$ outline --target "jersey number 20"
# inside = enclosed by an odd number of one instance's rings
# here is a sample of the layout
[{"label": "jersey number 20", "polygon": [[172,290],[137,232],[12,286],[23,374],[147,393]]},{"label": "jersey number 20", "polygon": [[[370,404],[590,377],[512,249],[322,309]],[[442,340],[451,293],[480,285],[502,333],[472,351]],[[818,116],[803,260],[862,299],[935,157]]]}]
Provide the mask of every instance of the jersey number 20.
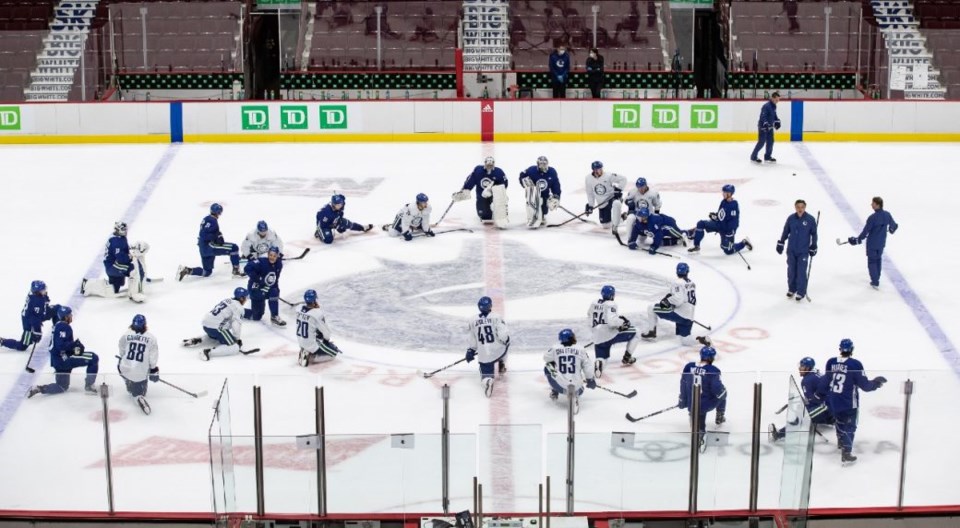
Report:
[{"label": "jersey number 20", "polygon": [[297,322],[297,328],[296,332],[298,336],[306,339],[308,336],[309,323],[299,320]]},{"label": "jersey number 20", "polygon": [[144,358],[144,354],[146,345],[142,343],[130,342],[128,351],[126,359],[132,361],[142,362]]}]

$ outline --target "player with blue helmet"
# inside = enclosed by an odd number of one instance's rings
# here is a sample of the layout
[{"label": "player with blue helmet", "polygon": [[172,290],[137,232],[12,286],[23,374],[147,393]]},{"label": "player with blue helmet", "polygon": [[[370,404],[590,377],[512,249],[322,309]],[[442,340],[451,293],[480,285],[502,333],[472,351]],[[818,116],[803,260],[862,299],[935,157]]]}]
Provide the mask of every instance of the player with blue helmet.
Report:
[{"label": "player with blue helmet", "polygon": [[242,343],[240,337],[242,320],[245,312],[244,305],[251,293],[244,287],[236,287],[233,291],[233,296],[218,303],[203,318],[202,325],[204,332],[204,337],[189,338],[183,341],[183,346],[193,346],[201,344],[206,339],[216,342],[216,347],[202,349],[200,356],[202,360],[209,362],[211,355],[225,355],[240,352]]},{"label": "player with blue helmet", "polygon": [[731,184],[725,184],[722,188],[722,199],[717,211],[709,214],[709,219],[699,221],[694,229],[690,229],[686,233],[688,237],[693,239],[694,246],[688,249],[689,252],[699,252],[701,242],[706,233],[718,233],[721,237],[721,248],[725,254],[730,255],[738,253],[745,248],[751,252],[754,246],[746,237],[739,242],[735,242],[736,232],[739,226],[740,216],[738,203],[734,198],[735,186]]},{"label": "player with blue helmet", "polygon": [[20,339],[0,339],[0,346],[17,351],[25,351],[30,345],[40,341],[42,334],[42,326],[45,321],[52,320],[54,324],[58,321],[57,312],[59,305],[51,305],[47,292],[47,286],[43,280],[33,280],[31,284],[24,306],[21,312],[22,333]]},{"label": "player with blue helmet", "polygon": [[95,396],[98,392],[95,385],[99,364],[99,358],[96,353],[86,350],[82,342],[74,337],[72,326],[73,316],[70,306],[61,305],[57,309],[57,317],[58,321],[53,328],[53,336],[49,346],[50,363],[55,372],[55,382],[50,384],[34,386],[29,391],[26,397],[30,398],[38,394],[45,394],[50,395],[63,393],[69,389],[72,369],[85,367],[86,371],[85,385],[84,392]]},{"label": "player with blue helmet", "polygon": [[345,195],[337,193],[332,196],[330,202],[317,212],[316,219],[315,237],[326,244],[332,244],[336,233],[344,234],[348,231],[361,232],[369,232],[373,227],[372,223],[364,225],[350,221],[344,217],[345,207]]},{"label": "player with blue helmet", "polygon": [[215,257],[228,255],[233,269],[232,273],[234,277],[244,277],[243,273],[239,268],[240,256],[240,248],[235,243],[225,242],[218,221],[223,211],[223,207],[217,203],[210,205],[210,214],[201,221],[197,242],[202,262],[201,267],[179,266],[178,271],[178,280],[182,281],[188,275],[204,277],[209,277],[213,273]]},{"label": "player with blue helmet", "polygon": [[688,413],[692,414],[692,402],[695,386],[700,386],[701,390],[698,422],[698,426],[701,448],[703,448],[706,416],[710,411],[716,411],[715,424],[720,425],[725,422],[725,413],[727,401],[727,392],[721,379],[721,371],[713,364],[716,359],[717,351],[711,346],[704,346],[699,351],[700,363],[690,362],[686,364],[682,371],[678,407],[682,409],[688,409]]},{"label": "player with blue helmet", "polygon": [[705,346],[711,345],[709,337],[692,335],[693,322],[695,318],[695,310],[697,302],[696,285],[689,277],[690,267],[686,262],[677,263],[676,270],[677,280],[672,284],[670,289],[659,303],[650,305],[645,323],[648,330],[640,336],[644,339],[657,339],[657,325],[659,320],[674,322],[676,335],[681,337],[681,343],[687,347],[698,343]]},{"label": "player with blue helmet", "polygon": [[491,396],[494,388],[495,366],[498,367],[501,375],[506,372],[506,357],[510,344],[510,339],[506,324],[500,317],[492,313],[493,305],[492,299],[487,296],[482,296],[477,303],[479,314],[467,327],[469,338],[469,344],[465,357],[468,363],[477,357],[481,376],[481,384],[487,397]]},{"label": "player with blue helmet", "polygon": [[650,255],[656,254],[661,246],[671,246],[681,244],[686,245],[683,234],[677,224],[675,219],[665,214],[653,213],[645,206],[641,206],[636,212],[635,219],[628,243],[628,248],[632,250],[638,249],[638,242],[645,240],[648,235],[652,237],[652,241],[647,250]]},{"label": "player with blue helmet", "polygon": [[268,224],[265,220],[259,220],[255,229],[249,232],[244,240],[241,244],[241,254],[249,261],[255,260],[266,256],[272,246],[279,249],[281,258],[283,257],[284,249],[284,245],[282,240],[279,236]]},{"label": "player with blue helmet", "polygon": [[158,362],[159,354],[157,338],[148,331],[147,322],[145,315],[137,314],[133,318],[128,330],[119,339],[118,370],[125,383],[128,392],[135,400],[143,413],[147,415],[151,414],[151,408],[145,397],[147,390],[148,381],[155,382],[160,381]]},{"label": "player with blue helmet", "polygon": [[435,235],[430,224],[430,215],[432,211],[432,207],[429,203],[429,199],[427,195],[423,193],[416,194],[415,204],[406,204],[398,211],[392,224],[384,225],[383,228],[391,236],[402,236],[405,241],[411,241],[415,232],[420,232],[429,237],[434,237]]},{"label": "player with blue helmet", "polygon": [[247,319],[260,321],[264,314],[265,303],[269,305],[271,317],[271,323],[281,327],[286,326],[286,322],[279,315],[279,279],[283,269],[283,264],[279,247],[270,247],[266,257],[248,261],[244,269],[248,279],[247,287],[250,293],[251,308],[245,310],[243,317]]},{"label": "player with blue helmet", "polygon": [[595,375],[598,379],[602,376],[606,361],[610,359],[610,350],[613,345],[619,343],[627,343],[621,362],[624,365],[631,365],[637,361],[632,355],[639,343],[636,329],[627,318],[619,314],[617,305],[614,300],[616,293],[615,287],[611,285],[604,285],[601,289],[601,298],[591,304],[587,312],[588,323],[591,327],[595,353]]},{"label": "player with blue helmet", "polygon": [[330,361],[343,352],[331,340],[331,331],[325,320],[325,315],[318,302],[318,296],[316,291],[308,288],[303,295],[304,305],[298,310],[296,332],[300,351],[298,357],[298,365],[306,367],[312,364]]},{"label": "player with blue helmet", "polygon": [[593,389],[597,387],[595,378],[594,363],[582,347],[578,345],[574,332],[567,327],[559,332],[558,337],[559,343],[551,347],[544,355],[545,364],[544,374],[551,388],[550,398],[557,402],[560,394],[567,394],[568,387],[572,385],[575,396],[574,407],[574,413],[579,413],[579,397],[583,392],[583,386],[585,382],[587,388]]},{"label": "player with blue helmet", "polygon": [[[803,392],[803,404],[815,428],[819,425],[833,425],[835,420],[822,397],[816,393],[822,376],[815,368],[816,364],[814,359],[810,357],[804,357],[799,361],[798,370],[801,381],[801,388]],[[786,437],[787,427],[778,429],[775,424],[770,424],[768,429],[770,441],[776,442]],[[792,410],[791,415],[799,416],[803,413],[798,407]],[[804,435],[807,431],[801,431]],[[788,402],[789,405],[794,402]]]}]

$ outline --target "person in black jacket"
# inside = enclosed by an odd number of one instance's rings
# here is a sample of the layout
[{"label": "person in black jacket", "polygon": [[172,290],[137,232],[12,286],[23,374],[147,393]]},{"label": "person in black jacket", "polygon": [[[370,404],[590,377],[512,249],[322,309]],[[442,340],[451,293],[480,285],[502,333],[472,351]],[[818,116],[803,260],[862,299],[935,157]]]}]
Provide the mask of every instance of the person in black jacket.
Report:
[{"label": "person in black jacket", "polygon": [[604,60],[596,48],[591,48],[589,52],[589,56],[586,61],[587,81],[593,98],[601,98],[601,94],[602,90],[604,73]]}]

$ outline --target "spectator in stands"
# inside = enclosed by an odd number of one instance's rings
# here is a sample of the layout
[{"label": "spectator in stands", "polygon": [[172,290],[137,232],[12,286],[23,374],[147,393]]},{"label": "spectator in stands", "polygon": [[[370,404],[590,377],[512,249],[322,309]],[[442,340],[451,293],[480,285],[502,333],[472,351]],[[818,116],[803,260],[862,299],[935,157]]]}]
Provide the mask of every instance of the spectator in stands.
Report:
[{"label": "spectator in stands", "polygon": [[555,51],[550,54],[549,61],[549,68],[553,93],[553,98],[559,98],[561,99],[566,97],[566,87],[569,81],[570,57],[567,52],[565,44],[561,42],[557,46]]},{"label": "spectator in stands", "polygon": [[415,28],[414,34],[410,39],[410,41],[415,41],[421,39],[425,43],[431,42],[440,39],[436,31],[436,21],[432,7],[427,7],[423,16]]},{"label": "spectator in stands", "polygon": [[339,28],[353,23],[353,17],[349,6],[346,2],[340,1],[333,7],[333,11],[331,19],[331,28]]},{"label": "spectator in stands", "polygon": [[561,18],[553,16],[553,10],[550,8],[545,8],[544,11],[545,18],[543,23],[544,31],[544,42],[550,41],[555,42],[559,40],[565,40],[567,36],[563,26],[563,21]]},{"label": "spectator in stands", "polygon": [[789,30],[791,33],[801,30],[798,21],[798,7],[797,0],[783,0],[783,12],[785,12],[789,21]]},{"label": "spectator in stands", "polygon": [[[391,30],[388,20],[388,5],[383,5],[381,14],[380,15],[380,31],[382,35],[394,38],[399,38],[399,34]],[[377,31],[377,20],[378,16],[375,9],[372,9],[370,13],[364,20],[365,26],[365,35],[376,35]]]},{"label": "spectator in stands", "polygon": [[604,60],[597,48],[591,48],[586,63],[587,81],[593,98],[601,98],[604,74]]},{"label": "spectator in stands", "polygon": [[633,0],[630,4],[630,12],[626,18],[617,24],[615,29],[614,40],[619,40],[619,35],[622,30],[627,30],[630,34],[632,43],[647,43],[648,39],[642,36],[638,36],[638,32],[640,27],[640,15],[637,1]]}]

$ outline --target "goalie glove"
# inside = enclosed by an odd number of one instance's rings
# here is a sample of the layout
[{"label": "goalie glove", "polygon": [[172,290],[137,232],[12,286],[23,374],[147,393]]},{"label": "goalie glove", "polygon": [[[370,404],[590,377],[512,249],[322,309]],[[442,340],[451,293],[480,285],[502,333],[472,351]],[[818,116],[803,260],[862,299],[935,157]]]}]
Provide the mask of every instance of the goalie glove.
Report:
[{"label": "goalie glove", "polygon": [[521,173],[521,183],[524,188],[529,188],[534,186],[532,179],[529,177],[523,176]]},{"label": "goalie glove", "polygon": [[452,199],[455,201],[462,201],[469,200],[471,192],[467,189],[463,189],[459,191],[452,194]]},{"label": "goalie glove", "polygon": [[555,197],[556,196],[552,196],[547,199],[548,209],[551,211],[555,210],[559,205],[559,198]]}]

